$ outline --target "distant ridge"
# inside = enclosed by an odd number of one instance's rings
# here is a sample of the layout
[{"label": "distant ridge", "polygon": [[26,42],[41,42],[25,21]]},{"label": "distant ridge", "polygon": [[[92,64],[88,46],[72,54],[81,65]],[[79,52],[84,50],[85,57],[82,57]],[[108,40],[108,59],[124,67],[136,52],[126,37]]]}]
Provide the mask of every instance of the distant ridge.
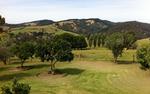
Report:
[{"label": "distant ridge", "polygon": [[75,33],[87,35],[88,34],[100,32],[106,32],[110,33],[115,32],[134,32],[137,36],[139,38],[145,38],[150,37],[150,24],[146,23],[144,23],[136,21],[120,22],[117,23],[105,20],[103,20],[96,18],[91,18],[89,19],[71,19],[59,21],[55,22],[51,20],[42,20],[27,22],[19,24],[5,24],[8,26],[12,28],[15,27],[19,27],[36,26],[41,26],[50,25],[66,31],[73,32]]}]

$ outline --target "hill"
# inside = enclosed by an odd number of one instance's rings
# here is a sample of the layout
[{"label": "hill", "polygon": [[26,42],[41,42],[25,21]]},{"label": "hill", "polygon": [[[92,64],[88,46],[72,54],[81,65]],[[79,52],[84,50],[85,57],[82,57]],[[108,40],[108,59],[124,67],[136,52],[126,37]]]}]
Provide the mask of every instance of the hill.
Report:
[{"label": "hill", "polygon": [[[119,22],[117,23],[105,20],[104,20],[93,18],[89,19],[72,19],[66,20],[55,22],[51,20],[42,20],[29,22],[18,24],[5,24],[8,26],[12,28],[15,28],[15,31],[17,28],[17,32],[19,28],[28,28],[28,30],[29,31],[31,27],[35,27],[37,28],[43,26],[45,27],[50,26],[56,29],[56,28],[60,30],[67,31],[80,34],[85,34],[85,35],[93,33],[102,32],[112,33],[115,32],[134,32],[139,39],[146,38],[150,37],[150,24],[146,23],[139,22],[135,21],[123,22]],[[53,28],[51,31],[53,30],[56,31]],[[27,29],[23,29],[23,31],[25,30]],[[31,31],[33,31],[32,29]],[[14,32],[14,29],[13,30]]]},{"label": "hill", "polygon": [[139,39],[141,39],[145,38],[150,37],[150,24],[140,22],[134,21],[129,21],[131,22],[127,22],[117,23],[111,27],[110,26],[108,30],[105,31],[110,32],[134,32]]},{"label": "hill", "polygon": [[40,26],[49,25],[54,23],[54,21],[50,20],[36,20],[38,21],[25,22],[26,23],[14,24],[5,24],[8,26],[12,28],[20,27],[31,26]]},{"label": "hill", "polygon": [[115,32],[134,32],[139,39],[150,37],[150,24],[146,23],[139,22],[135,21],[123,22],[119,22],[117,23],[105,20],[95,19],[69,19],[71,20],[66,20],[57,22],[53,24],[56,27],[60,29],[63,29],[64,30],[73,32],[81,34],[87,34],[101,32],[106,32],[110,33]]},{"label": "hill", "polygon": [[109,27],[113,26],[115,23],[109,21],[97,19],[69,19],[71,20],[66,20],[57,22],[53,24],[54,26],[60,29],[63,29],[64,30],[73,32],[83,34],[95,33],[96,32],[102,31],[108,28]]},{"label": "hill", "polygon": [[63,29],[59,29],[51,25],[47,25],[43,26],[29,26],[23,27],[11,28],[11,33],[18,34],[16,33],[26,32],[30,33],[31,32],[36,32],[45,31],[45,32],[58,34],[67,33],[75,34],[76,35],[75,33],[62,30]]}]

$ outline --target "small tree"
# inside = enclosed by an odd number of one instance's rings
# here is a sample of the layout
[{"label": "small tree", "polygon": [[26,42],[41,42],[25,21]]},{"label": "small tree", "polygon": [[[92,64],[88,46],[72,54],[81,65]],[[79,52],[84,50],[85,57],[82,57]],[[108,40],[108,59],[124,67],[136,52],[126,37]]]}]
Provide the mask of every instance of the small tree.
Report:
[{"label": "small tree", "polygon": [[17,44],[13,46],[11,50],[15,56],[16,55],[21,61],[21,67],[23,67],[24,62],[28,59],[34,55],[34,45],[30,42],[24,42],[21,44]]},{"label": "small tree", "polygon": [[143,46],[138,48],[137,51],[137,59],[138,63],[142,64],[140,65],[145,69],[149,69],[150,67],[150,44],[148,45],[143,45]]},{"label": "small tree", "polygon": [[36,52],[36,56],[39,57],[40,57],[41,61],[50,61],[50,69],[49,73],[55,74],[54,73],[55,69],[55,65],[58,61],[60,62],[65,61],[69,61],[73,60],[73,55],[71,51],[72,51],[71,46],[69,43],[63,40],[53,40],[49,41],[46,41],[42,43],[38,44],[37,43]]},{"label": "small tree", "polygon": [[123,37],[121,33],[115,33],[107,37],[106,42],[106,47],[112,51],[114,59],[115,64],[117,61],[118,55],[119,57],[122,53],[124,48],[123,39]]}]

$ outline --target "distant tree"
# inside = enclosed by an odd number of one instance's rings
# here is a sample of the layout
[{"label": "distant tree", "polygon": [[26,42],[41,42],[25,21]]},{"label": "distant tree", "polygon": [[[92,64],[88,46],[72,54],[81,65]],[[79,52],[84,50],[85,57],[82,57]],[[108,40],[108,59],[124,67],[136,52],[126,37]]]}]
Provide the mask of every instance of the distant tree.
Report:
[{"label": "distant tree", "polygon": [[97,42],[98,38],[97,34],[94,34],[93,39],[93,43],[94,49],[97,45]]},{"label": "distant tree", "polygon": [[56,35],[55,39],[61,40],[59,39],[64,40],[70,43],[71,44],[71,48],[76,49],[82,49],[87,47],[87,43],[85,37],[80,35],[75,35],[68,33],[64,33],[62,34]]},{"label": "distant tree", "polygon": [[70,43],[66,41],[62,40],[53,40],[49,41],[45,41],[39,44],[37,44],[36,49],[36,56],[39,57],[40,57],[41,61],[50,61],[50,69],[49,73],[50,73],[54,74],[55,72],[55,65],[58,61],[61,62],[65,61],[69,61],[73,60],[73,55],[71,51],[72,51],[72,49]]},{"label": "distant tree", "polygon": [[4,25],[5,23],[5,18],[1,16],[0,17],[0,25]]},{"label": "distant tree", "polygon": [[149,69],[150,67],[150,44],[146,45],[142,45],[144,46],[138,48],[137,51],[137,58],[138,64],[139,62],[144,69]]},{"label": "distant tree", "polygon": [[123,40],[124,42],[123,37],[121,33],[113,33],[113,34],[107,37],[106,42],[106,47],[111,50],[114,58],[114,61],[116,64],[118,56],[120,56],[122,53],[124,48],[124,44]]},{"label": "distant tree", "polygon": [[101,33],[99,33],[98,36],[97,43],[98,47],[100,47],[102,43],[101,40]]},{"label": "distant tree", "polygon": [[92,47],[93,43],[93,34],[91,34],[88,40],[88,44],[90,48]]},{"label": "distant tree", "polygon": [[78,49],[82,49],[87,47],[88,46],[86,40],[84,36],[77,36],[75,37],[76,43],[75,42],[76,47],[74,48]]},{"label": "distant tree", "polygon": [[106,37],[107,35],[104,33],[102,33],[101,36],[101,45],[104,46],[105,45]]},{"label": "distant tree", "polygon": [[11,54],[8,48],[4,47],[0,47],[0,60],[4,62],[3,63],[6,65],[8,60],[11,56]]},{"label": "distant tree", "polygon": [[124,32],[123,34],[124,44],[125,48],[129,49],[130,48],[131,48],[136,41],[137,40],[134,33],[130,32]]},{"label": "distant tree", "polygon": [[35,48],[33,43],[29,42],[24,42],[21,44],[17,44],[13,46],[12,46],[11,50],[15,56],[16,55],[21,61],[21,67],[23,67],[23,65],[27,59],[28,59],[34,55]]}]

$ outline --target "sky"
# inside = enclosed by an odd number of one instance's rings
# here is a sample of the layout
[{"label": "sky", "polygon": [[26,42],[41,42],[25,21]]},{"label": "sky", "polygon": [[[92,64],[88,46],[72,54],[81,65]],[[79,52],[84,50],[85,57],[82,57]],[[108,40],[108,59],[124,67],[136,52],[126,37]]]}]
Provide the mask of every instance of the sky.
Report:
[{"label": "sky", "polygon": [[48,19],[56,21],[64,20],[69,19],[95,18],[99,18],[103,20],[109,20],[115,22],[134,21],[138,21],[150,23],[150,0],[1,0],[0,3],[0,16],[1,14],[4,18],[5,17],[7,23],[19,23],[37,20]]}]

